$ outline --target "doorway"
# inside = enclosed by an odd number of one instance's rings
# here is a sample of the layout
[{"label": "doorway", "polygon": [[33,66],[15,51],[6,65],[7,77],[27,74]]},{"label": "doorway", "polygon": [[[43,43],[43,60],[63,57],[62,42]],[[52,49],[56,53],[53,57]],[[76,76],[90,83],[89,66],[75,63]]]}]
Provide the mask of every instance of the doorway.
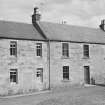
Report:
[{"label": "doorway", "polygon": [[90,70],[89,66],[84,66],[84,80],[85,84],[90,84]]}]

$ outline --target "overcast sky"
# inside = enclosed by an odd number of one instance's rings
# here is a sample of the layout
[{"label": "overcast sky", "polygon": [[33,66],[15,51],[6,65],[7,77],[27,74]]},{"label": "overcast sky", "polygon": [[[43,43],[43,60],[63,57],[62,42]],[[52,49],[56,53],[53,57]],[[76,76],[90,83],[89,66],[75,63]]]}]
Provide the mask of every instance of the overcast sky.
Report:
[{"label": "overcast sky", "polygon": [[24,22],[31,23],[31,16],[33,12],[33,8],[36,6],[38,6],[41,14],[42,14],[42,21],[48,21],[52,22],[61,23],[62,21],[63,20],[67,22],[67,24],[78,25],[92,27],[97,28],[100,23],[101,19],[104,19],[105,17],[105,0],[0,0],[0,20],[6,20],[13,21]]}]

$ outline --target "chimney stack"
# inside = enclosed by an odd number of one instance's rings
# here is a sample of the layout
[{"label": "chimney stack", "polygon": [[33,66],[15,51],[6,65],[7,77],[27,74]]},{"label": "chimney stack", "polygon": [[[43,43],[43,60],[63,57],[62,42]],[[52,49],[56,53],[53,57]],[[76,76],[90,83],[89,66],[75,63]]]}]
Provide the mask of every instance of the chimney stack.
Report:
[{"label": "chimney stack", "polygon": [[101,24],[99,25],[102,30],[105,31],[105,19],[103,19],[102,21],[101,19]]},{"label": "chimney stack", "polygon": [[36,22],[40,21],[41,16],[38,11],[38,7],[35,7],[34,10],[34,12],[32,16],[32,23],[36,23]]}]

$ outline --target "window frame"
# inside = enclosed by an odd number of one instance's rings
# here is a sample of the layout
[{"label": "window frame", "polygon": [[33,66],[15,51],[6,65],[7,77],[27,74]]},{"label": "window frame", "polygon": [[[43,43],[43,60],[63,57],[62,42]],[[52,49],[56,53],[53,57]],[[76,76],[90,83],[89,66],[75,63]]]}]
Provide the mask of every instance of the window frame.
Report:
[{"label": "window frame", "polygon": [[65,57],[69,57],[69,43],[62,43],[62,56]]},{"label": "window frame", "polygon": [[37,79],[39,76],[41,78],[41,82],[43,82],[43,68],[37,68],[36,75]]},{"label": "window frame", "polygon": [[13,56],[17,56],[17,41],[10,41],[10,55]]},{"label": "window frame", "polygon": [[42,43],[36,43],[36,56],[42,57]]},{"label": "window frame", "polygon": [[[84,66],[84,70],[85,72],[84,72],[84,76],[85,78],[84,79],[85,79],[85,83],[90,84],[90,66],[89,65],[86,65]],[[86,79],[88,77],[88,80]],[[87,73],[89,74],[87,75]],[[87,76],[86,75],[87,75]],[[86,76],[86,77],[85,76]]]},{"label": "window frame", "polygon": [[17,85],[18,81],[18,73],[17,69],[10,69],[10,83],[16,83]]},{"label": "window frame", "polygon": [[63,66],[63,80],[69,80],[69,66]]},{"label": "window frame", "polygon": [[83,45],[83,54],[84,58],[89,58],[89,45]]}]

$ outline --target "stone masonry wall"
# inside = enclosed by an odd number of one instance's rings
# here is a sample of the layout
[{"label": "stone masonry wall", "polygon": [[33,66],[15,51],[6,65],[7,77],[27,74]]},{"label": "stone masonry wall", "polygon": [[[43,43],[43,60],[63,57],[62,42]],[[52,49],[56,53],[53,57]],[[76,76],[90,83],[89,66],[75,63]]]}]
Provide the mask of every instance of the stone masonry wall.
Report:
[{"label": "stone masonry wall", "polygon": [[[47,48],[47,43],[42,41],[37,41],[19,40],[14,40],[17,41],[17,57],[14,56],[10,56],[10,41],[14,41],[11,39],[1,39],[0,42],[0,94],[5,95],[10,93],[11,94],[19,93],[23,92],[27,92],[33,90],[47,89],[49,85],[48,79],[49,79],[48,73],[49,73],[48,67]],[[10,81],[10,69],[17,69],[18,71],[18,83],[16,84],[11,84]],[[36,79],[36,72],[37,68],[43,68],[43,83],[38,83]],[[42,43],[42,57],[40,57],[36,56],[36,43]]]},{"label": "stone masonry wall", "polygon": [[[95,82],[98,83],[102,84],[105,83],[105,45],[93,44],[88,44],[89,46],[90,54],[88,59],[85,59],[83,56],[83,43],[70,43],[69,41],[69,58],[63,58],[62,53],[62,42],[51,42],[50,45],[51,55],[51,66],[50,64],[51,70],[51,86],[53,87],[61,85],[76,84],[83,84],[84,82],[84,66],[90,66],[90,78],[95,78]],[[69,74],[70,80],[68,81],[63,81],[63,66],[69,66]]]},{"label": "stone masonry wall", "polygon": [[[48,52],[47,43],[42,41],[38,41],[18,40],[14,40],[17,41],[17,57],[11,56],[10,55],[10,41],[12,41],[12,39],[1,39],[0,42],[0,94],[5,95],[10,94],[8,93],[16,94],[14,93],[28,92],[32,90],[35,90],[48,89],[49,85],[49,68]],[[104,84],[105,82],[105,45],[95,44],[87,44],[89,45],[90,57],[87,59],[86,60],[83,56],[83,43],[70,43],[69,41],[69,58],[64,58],[62,55],[62,42],[51,42],[50,45],[50,74],[51,82],[50,80],[51,86],[51,87],[63,85],[74,84],[83,84],[84,82],[84,66],[90,66],[90,78],[93,77],[95,78],[95,82]],[[18,71],[18,83],[16,84],[11,84],[10,81],[10,69],[17,69]],[[69,74],[70,80],[68,81],[63,81],[63,66],[69,66]],[[37,80],[36,73],[37,68],[43,68],[43,83],[39,83]],[[42,53],[42,57],[37,57],[36,54],[36,43],[42,43],[42,49],[43,47]]]}]

